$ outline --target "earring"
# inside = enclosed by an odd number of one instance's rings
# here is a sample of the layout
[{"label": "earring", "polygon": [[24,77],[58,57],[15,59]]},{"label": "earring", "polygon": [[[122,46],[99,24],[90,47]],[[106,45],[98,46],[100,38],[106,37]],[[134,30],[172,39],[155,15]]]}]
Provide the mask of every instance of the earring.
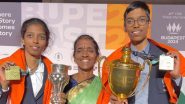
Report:
[{"label": "earring", "polygon": [[24,42],[22,42],[21,45],[22,48],[24,48]]}]

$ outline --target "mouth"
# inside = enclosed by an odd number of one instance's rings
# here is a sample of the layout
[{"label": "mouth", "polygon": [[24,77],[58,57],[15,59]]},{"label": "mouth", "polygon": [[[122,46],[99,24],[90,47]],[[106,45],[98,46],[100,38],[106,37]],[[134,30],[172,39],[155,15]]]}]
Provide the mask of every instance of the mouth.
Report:
[{"label": "mouth", "polygon": [[82,59],[84,60],[80,60],[85,63],[89,62],[90,61],[86,59]]},{"label": "mouth", "polygon": [[139,36],[140,35],[142,31],[140,30],[135,30],[137,31],[132,31],[131,34],[133,36]]},{"label": "mouth", "polygon": [[39,46],[31,46],[31,48],[35,51],[39,50]]},{"label": "mouth", "polygon": [[142,30],[138,30],[130,32],[133,34],[137,34],[136,35],[142,32],[140,31]]}]

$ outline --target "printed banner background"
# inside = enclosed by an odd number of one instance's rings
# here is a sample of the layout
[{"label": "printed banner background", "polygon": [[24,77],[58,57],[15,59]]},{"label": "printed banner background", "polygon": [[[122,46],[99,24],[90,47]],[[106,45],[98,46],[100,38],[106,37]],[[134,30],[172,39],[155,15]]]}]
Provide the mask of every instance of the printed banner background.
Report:
[{"label": "printed banner background", "polygon": [[157,15],[153,15],[152,23],[152,38],[158,41],[169,45],[178,49],[182,51],[185,51],[184,45],[185,43],[185,11],[185,6],[183,5],[154,5],[153,8],[153,14],[159,14]]},{"label": "printed banner background", "polygon": [[[15,29],[8,29],[4,30],[0,28],[0,31],[12,32],[11,37],[2,35],[0,35],[0,58],[6,57],[13,53],[15,50],[21,46],[20,41],[20,33],[21,23],[27,19],[33,17],[37,17],[43,19],[48,25],[52,34],[52,38],[48,48],[44,54],[48,57],[55,63],[67,64],[72,66],[72,70],[68,73],[70,74],[75,73],[77,70],[76,64],[74,63],[72,55],[73,53],[73,45],[74,41],[79,35],[84,34],[89,34],[95,38],[98,43],[100,47],[101,54],[107,56],[115,49],[123,45],[129,41],[128,35],[124,32],[123,21],[123,14],[127,5],[128,4],[89,4],[59,3],[1,3],[0,6],[1,10],[0,11],[0,24],[1,26],[5,25],[9,25],[15,27]],[[148,36],[158,41],[168,44],[170,44],[165,41],[160,41],[161,37],[164,35],[170,35],[172,34],[167,34],[166,25],[168,25],[168,22],[162,22],[165,16],[169,14],[169,7],[173,9],[170,9],[179,15],[182,15],[179,17],[183,18],[184,14],[183,7],[178,5],[167,5],[163,6],[155,5],[150,5],[152,19],[152,32],[149,30]],[[181,28],[178,35],[184,37],[183,27],[185,23],[184,19],[178,19],[174,26],[177,32],[178,23],[179,23]],[[181,45],[185,42],[181,39],[178,43],[173,46],[177,48],[185,55],[184,49]],[[8,19],[15,20],[15,23],[5,24],[1,22],[2,18]],[[10,13],[12,17],[2,17],[4,13]],[[172,21],[172,25],[170,21],[170,25],[173,26],[173,20],[169,20]],[[176,8],[180,8],[176,12]],[[97,70],[94,71],[97,73]],[[97,69],[97,67],[94,68]]]},{"label": "printed banner background", "polygon": [[[35,4],[35,3],[30,4],[26,3],[22,3],[22,19],[23,21],[28,18],[34,17],[36,16],[46,21],[49,26],[51,31],[52,31],[52,38],[50,46],[46,52],[45,55],[49,57],[54,63],[60,63],[64,64],[71,65],[73,70],[74,70],[78,69],[73,61],[72,53],[73,55],[73,44],[75,40],[79,35],[84,34],[89,34],[95,38],[95,39],[98,43],[101,50],[102,52],[105,48],[106,32],[106,4],[73,4],[63,3],[65,4],[59,3],[50,3],[52,4],[47,3],[43,4],[43,3],[38,4],[40,3]],[[70,73],[74,73],[72,72],[70,71]]]},{"label": "printed banner background", "polygon": [[16,46],[21,45],[19,44],[21,43],[16,41],[20,39],[19,30],[20,32],[21,18],[21,4],[19,3],[0,3],[0,45],[3,46]]}]

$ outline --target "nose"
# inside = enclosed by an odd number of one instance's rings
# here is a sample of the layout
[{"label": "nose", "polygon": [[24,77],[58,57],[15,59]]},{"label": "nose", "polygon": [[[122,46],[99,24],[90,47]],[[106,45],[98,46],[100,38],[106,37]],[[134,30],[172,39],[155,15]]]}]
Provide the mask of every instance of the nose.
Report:
[{"label": "nose", "polygon": [[39,42],[39,41],[38,37],[34,37],[33,40],[34,43],[38,44]]},{"label": "nose", "polygon": [[85,49],[82,53],[82,57],[88,57],[88,51],[86,50]]},{"label": "nose", "polygon": [[136,27],[134,28],[139,27],[138,20],[134,20],[134,24],[133,27]]}]

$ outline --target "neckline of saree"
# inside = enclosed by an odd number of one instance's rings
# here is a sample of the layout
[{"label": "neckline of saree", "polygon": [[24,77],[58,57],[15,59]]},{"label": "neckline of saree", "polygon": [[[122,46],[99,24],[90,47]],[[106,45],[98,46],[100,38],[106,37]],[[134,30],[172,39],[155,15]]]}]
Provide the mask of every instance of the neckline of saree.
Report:
[{"label": "neckline of saree", "polygon": [[[95,74],[94,76],[79,83],[75,86],[71,88],[67,94],[67,98],[69,102],[70,101],[74,98],[80,93],[82,93],[84,89],[85,89],[90,85],[92,84],[93,80],[97,79],[96,78]],[[77,81],[74,79],[73,79],[73,80]]]}]

